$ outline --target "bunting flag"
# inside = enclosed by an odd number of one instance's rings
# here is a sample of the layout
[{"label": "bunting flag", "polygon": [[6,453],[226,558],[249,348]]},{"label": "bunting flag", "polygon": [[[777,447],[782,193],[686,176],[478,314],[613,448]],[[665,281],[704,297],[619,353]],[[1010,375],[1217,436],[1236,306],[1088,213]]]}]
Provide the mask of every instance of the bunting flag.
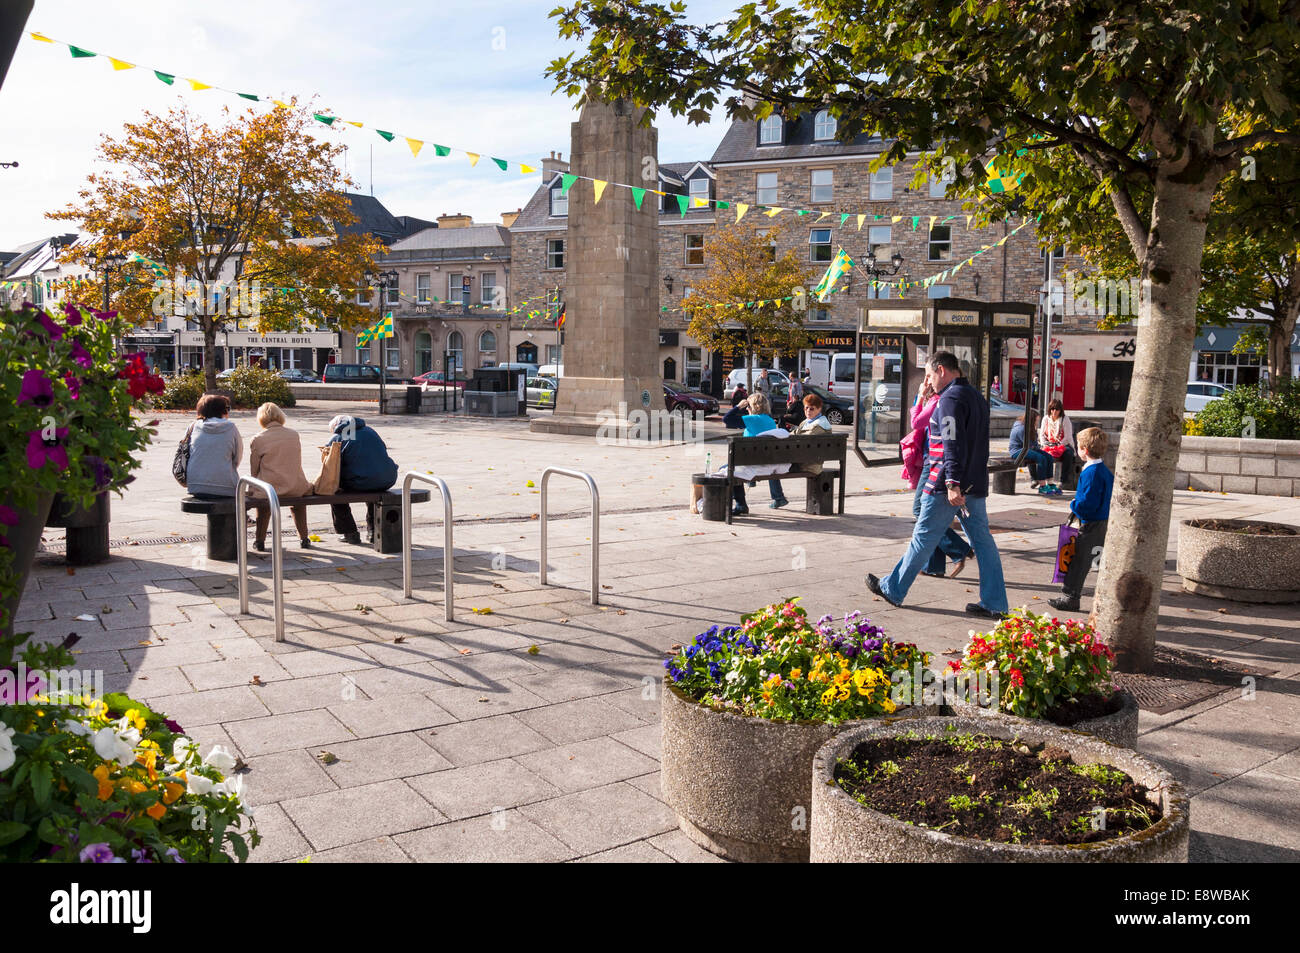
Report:
[{"label": "bunting flag", "polygon": [[357,345],[367,344],[374,340],[381,338],[390,338],[394,336],[393,319],[392,312],[388,312],[383,319],[371,327],[364,330],[357,335]]},{"label": "bunting flag", "polygon": [[186,80],[191,86],[192,90],[199,91],[212,88],[212,86],[195,79],[190,78]]},{"label": "bunting flag", "polygon": [[467,152],[466,154],[470,161],[472,167],[476,166],[478,162],[481,157],[479,153]]},{"label": "bunting flag", "polygon": [[678,203],[681,217],[685,218],[688,208],[688,196],[677,194],[675,197]]},{"label": "bunting flag", "polygon": [[640,212],[646,192],[644,188],[633,187],[631,190],[636,209]]},{"label": "bunting flag", "polygon": [[423,141],[414,138],[406,137],[405,140],[411,150],[413,157],[418,157],[420,151],[424,144]]},{"label": "bunting flag", "polygon": [[568,193],[573,184],[577,181],[577,176],[565,173],[561,176],[561,194],[567,196]]},{"label": "bunting flag", "polygon": [[111,57],[108,58],[114,69],[116,71],[131,69],[135,69],[135,64],[122,60]]},{"label": "bunting flag", "polygon": [[779,207],[771,207],[763,213],[769,217],[773,217],[786,209]]},{"label": "bunting flag", "polygon": [[608,183],[602,180],[593,180],[595,204],[599,204]]},{"label": "bunting flag", "polygon": [[863,226],[865,218],[865,215],[859,214],[857,217],[857,230],[860,232]]},{"label": "bunting flag", "polygon": [[737,224],[744,217],[750,206],[744,203],[736,203],[735,207],[737,212],[736,219]]},{"label": "bunting flag", "polygon": [[841,276],[852,269],[854,262],[841,247],[813,292],[819,302],[824,302],[826,297]]}]

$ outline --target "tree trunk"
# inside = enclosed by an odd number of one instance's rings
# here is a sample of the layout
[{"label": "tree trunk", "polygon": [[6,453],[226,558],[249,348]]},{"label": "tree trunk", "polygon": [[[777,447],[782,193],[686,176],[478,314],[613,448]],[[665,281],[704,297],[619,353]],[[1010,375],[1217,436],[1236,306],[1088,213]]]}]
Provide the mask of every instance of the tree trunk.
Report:
[{"label": "tree trunk", "polygon": [[1274,304],[1275,319],[1270,323],[1267,356],[1270,392],[1275,395],[1280,394],[1286,380],[1291,377],[1291,342],[1300,312],[1300,257],[1292,261],[1284,294]]},{"label": "tree trunk", "polygon": [[215,359],[215,346],[216,324],[214,320],[205,320],[203,326],[204,339],[203,350],[203,359],[205,383],[205,391],[211,393],[217,390]]},{"label": "tree trunk", "polygon": [[1207,218],[1218,177],[1208,170],[1200,182],[1175,181],[1164,171],[1157,180],[1142,276],[1144,289],[1150,288],[1140,304],[1134,371],[1115,478],[1109,524],[1095,600],[1097,629],[1118,657],[1119,671],[1144,672],[1152,670],[1161,591],[1168,550],[1174,476],[1181,444],[1187,372],[1196,332],[1196,309]]}]

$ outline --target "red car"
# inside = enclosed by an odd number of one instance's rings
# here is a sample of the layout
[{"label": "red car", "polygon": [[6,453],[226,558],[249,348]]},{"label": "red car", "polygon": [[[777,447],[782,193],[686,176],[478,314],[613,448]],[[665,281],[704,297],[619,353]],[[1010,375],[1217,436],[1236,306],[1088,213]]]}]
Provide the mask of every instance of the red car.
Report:
[{"label": "red car", "polygon": [[440,371],[430,371],[423,374],[415,376],[412,380],[412,384],[428,384],[432,387],[450,386],[463,389],[467,383],[465,379],[453,378],[449,381],[445,381],[445,373]]}]

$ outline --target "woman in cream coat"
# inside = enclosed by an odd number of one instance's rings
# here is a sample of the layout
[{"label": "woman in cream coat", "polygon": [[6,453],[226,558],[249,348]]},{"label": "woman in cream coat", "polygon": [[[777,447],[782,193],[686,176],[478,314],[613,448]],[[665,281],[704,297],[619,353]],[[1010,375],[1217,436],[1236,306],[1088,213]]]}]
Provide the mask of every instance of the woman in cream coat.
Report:
[{"label": "woman in cream coat", "polygon": [[[270,483],[279,498],[310,496],[312,488],[303,471],[300,440],[297,432],[285,426],[286,418],[280,407],[273,403],[265,403],[258,408],[257,419],[263,430],[250,441],[250,476]],[[301,548],[310,549],[305,506],[294,506],[292,510],[294,523],[299,535]],[[270,518],[269,508],[258,508],[257,513],[255,549],[265,551],[265,539]]]}]

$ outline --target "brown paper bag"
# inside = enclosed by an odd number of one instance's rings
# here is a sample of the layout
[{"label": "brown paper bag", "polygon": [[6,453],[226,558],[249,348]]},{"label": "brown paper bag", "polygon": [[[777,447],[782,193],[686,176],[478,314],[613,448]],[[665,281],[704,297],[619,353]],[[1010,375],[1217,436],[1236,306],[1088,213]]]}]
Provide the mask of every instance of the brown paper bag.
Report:
[{"label": "brown paper bag", "polygon": [[313,495],[332,495],[338,492],[340,480],[341,462],[341,444],[336,442],[321,448],[322,465],[320,474],[314,483],[312,489]]},{"label": "brown paper bag", "polygon": [[690,511],[693,514],[698,514],[700,511],[698,507],[699,502],[702,498],[703,492],[703,487],[699,484],[691,484]]}]

